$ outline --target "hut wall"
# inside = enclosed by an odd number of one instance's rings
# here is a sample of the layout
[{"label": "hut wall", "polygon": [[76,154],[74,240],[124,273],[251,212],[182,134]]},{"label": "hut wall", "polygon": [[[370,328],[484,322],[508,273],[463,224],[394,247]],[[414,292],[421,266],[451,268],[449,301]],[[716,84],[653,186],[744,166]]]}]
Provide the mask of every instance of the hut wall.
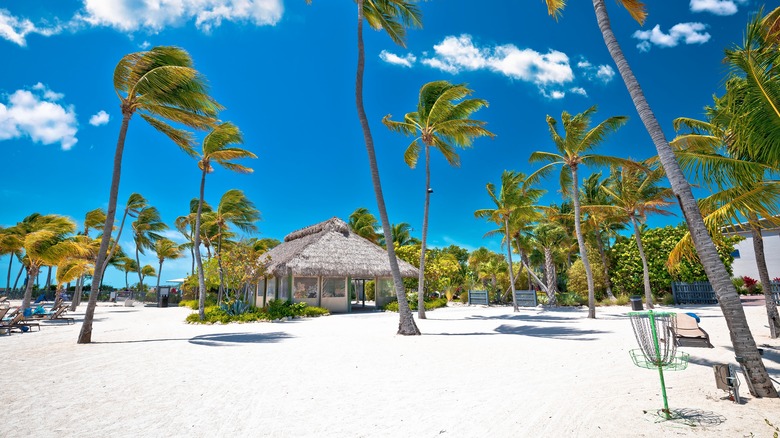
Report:
[{"label": "hut wall", "polygon": [[303,302],[311,306],[320,306],[319,277],[299,277],[297,276],[293,278],[292,298],[294,302]]}]

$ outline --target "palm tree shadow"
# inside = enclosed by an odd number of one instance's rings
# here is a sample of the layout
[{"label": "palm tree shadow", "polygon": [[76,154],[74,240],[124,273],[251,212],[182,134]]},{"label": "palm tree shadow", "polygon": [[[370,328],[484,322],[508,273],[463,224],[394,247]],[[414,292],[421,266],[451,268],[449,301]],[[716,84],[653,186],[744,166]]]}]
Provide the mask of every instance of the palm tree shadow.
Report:
[{"label": "palm tree shadow", "polygon": [[550,327],[530,326],[515,326],[503,324],[494,330],[500,334],[507,334],[528,336],[546,338],[572,340],[592,341],[598,339],[597,335],[611,333],[607,331],[597,330],[583,330],[571,327],[557,326]]},{"label": "palm tree shadow", "polygon": [[501,315],[489,316],[475,315],[466,317],[465,320],[498,320],[521,321],[548,322],[554,322],[552,323],[572,321],[580,318],[575,317],[561,316],[556,316],[544,314],[533,315],[521,314],[514,314],[510,315]]},{"label": "palm tree shadow", "polygon": [[198,335],[188,340],[191,344],[210,346],[228,346],[234,344],[248,344],[271,343],[276,343],[294,336],[284,332],[272,332],[270,333],[229,333]]}]

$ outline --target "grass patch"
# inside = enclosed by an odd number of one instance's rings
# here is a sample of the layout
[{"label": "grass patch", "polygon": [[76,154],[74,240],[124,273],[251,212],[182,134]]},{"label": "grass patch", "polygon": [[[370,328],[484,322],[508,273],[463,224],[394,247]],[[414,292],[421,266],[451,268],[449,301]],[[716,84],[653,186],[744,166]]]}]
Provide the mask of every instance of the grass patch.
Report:
[{"label": "grass patch", "polygon": [[[315,317],[329,315],[329,310],[319,307],[309,306],[305,303],[291,303],[281,300],[274,300],[269,303],[268,308],[260,308],[252,306],[244,306],[226,305],[218,306],[214,305],[204,308],[205,318],[201,321],[198,313],[193,313],[187,316],[186,322],[190,323],[207,324],[219,323],[224,324],[235,322],[246,322],[269,321],[289,317]],[[195,311],[197,308],[197,301],[195,301]],[[240,311],[236,310],[240,307]]]},{"label": "grass patch", "polygon": [[[442,307],[446,307],[448,301],[446,297],[425,301],[425,310],[433,310]],[[387,311],[398,312],[398,301],[393,301],[385,305],[383,309]],[[414,301],[410,301],[409,303],[411,310],[418,310],[418,305],[416,300]]]}]

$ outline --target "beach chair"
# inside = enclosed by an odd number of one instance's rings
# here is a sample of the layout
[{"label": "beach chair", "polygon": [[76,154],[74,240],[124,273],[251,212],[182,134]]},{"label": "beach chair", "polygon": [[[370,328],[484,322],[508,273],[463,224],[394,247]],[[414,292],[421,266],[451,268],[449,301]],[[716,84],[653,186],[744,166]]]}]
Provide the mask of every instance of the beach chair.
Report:
[{"label": "beach chair", "polygon": [[8,301],[8,296],[0,296],[0,303],[8,303],[9,299]]},{"label": "beach chair", "polygon": [[23,312],[16,312],[13,318],[7,321],[3,321],[0,329],[4,329],[9,332],[12,330],[18,330],[21,332],[31,331],[32,327],[37,327],[40,332],[40,324],[38,323],[25,321]]},{"label": "beach chair", "polygon": [[693,317],[684,313],[679,313],[676,318],[675,339],[677,346],[686,347],[696,347],[715,348],[710,342],[708,333],[701,328]]},{"label": "beach chair", "polygon": [[71,317],[64,316],[64,314],[69,309],[64,304],[52,310],[52,312],[47,315],[45,319],[51,321],[59,321],[63,320],[67,322],[67,324],[75,324],[75,319]]}]

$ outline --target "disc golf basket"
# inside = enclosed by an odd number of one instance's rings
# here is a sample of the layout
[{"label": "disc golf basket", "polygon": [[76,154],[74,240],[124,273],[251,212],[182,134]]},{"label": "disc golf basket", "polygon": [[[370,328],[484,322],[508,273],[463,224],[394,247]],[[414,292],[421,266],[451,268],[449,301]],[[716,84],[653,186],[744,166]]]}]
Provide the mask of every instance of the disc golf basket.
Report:
[{"label": "disc golf basket", "polygon": [[674,371],[686,369],[689,361],[689,354],[681,352],[677,355],[675,340],[676,314],[671,312],[656,312],[648,311],[629,312],[629,314],[635,335],[640,348],[629,351],[631,358],[636,366],[649,369],[657,369],[659,374],[664,405],[663,411],[667,420],[672,417],[669,411],[663,371],[666,370]]}]

